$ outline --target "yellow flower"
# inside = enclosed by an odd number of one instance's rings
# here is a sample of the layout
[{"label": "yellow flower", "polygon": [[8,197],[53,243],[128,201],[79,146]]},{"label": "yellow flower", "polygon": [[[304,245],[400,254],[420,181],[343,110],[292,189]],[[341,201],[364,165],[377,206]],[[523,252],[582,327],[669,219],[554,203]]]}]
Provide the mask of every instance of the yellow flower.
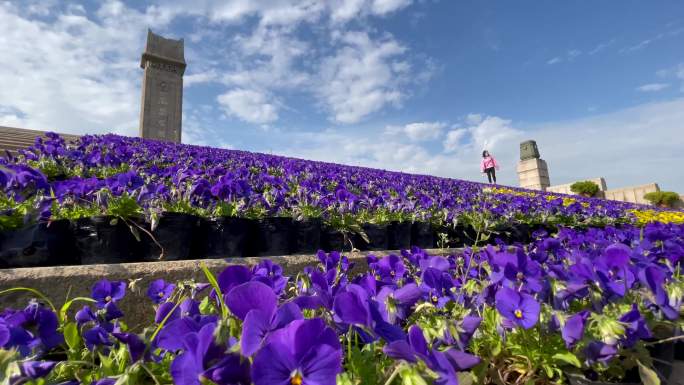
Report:
[{"label": "yellow flower", "polygon": [[684,224],[684,212],[676,211],[666,211],[644,210],[629,210],[636,218],[638,224],[645,224],[653,222],[671,223],[678,224]]}]

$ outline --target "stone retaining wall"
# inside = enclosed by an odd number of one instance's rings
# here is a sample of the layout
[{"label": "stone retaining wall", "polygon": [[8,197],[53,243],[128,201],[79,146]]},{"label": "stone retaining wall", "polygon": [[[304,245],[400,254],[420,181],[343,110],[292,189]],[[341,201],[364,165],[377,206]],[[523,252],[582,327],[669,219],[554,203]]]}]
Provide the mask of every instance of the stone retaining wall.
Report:
[{"label": "stone retaining wall", "polygon": [[[105,278],[111,281],[130,281],[139,279],[136,291],[127,290],[126,296],[118,305],[125,315],[123,319],[133,331],[140,332],[144,326],[152,324],[154,314],[152,303],[147,297],[145,293],[150,282],[160,278],[172,282],[193,279],[198,282],[208,282],[199,266],[202,261],[216,276],[228,265],[238,264],[253,265],[264,259],[269,259],[282,266],[285,275],[293,277],[305,267],[319,263],[315,254],[274,257],[258,257],[173,261],[52,267],[0,269],[0,291],[16,287],[27,287],[35,289],[47,296],[58,309],[68,298],[81,297],[90,297],[92,286],[98,281]],[[0,296],[0,311],[7,307],[22,309],[33,295],[27,292],[15,292]],[[369,251],[342,253],[355,263],[354,272],[360,272],[367,268],[365,256],[371,254],[382,257],[399,251]],[[432,255],[450,255],[459,249],[433,249],[427,251]],[[79,310],[84,304],[73,305],[73,310]]]}]

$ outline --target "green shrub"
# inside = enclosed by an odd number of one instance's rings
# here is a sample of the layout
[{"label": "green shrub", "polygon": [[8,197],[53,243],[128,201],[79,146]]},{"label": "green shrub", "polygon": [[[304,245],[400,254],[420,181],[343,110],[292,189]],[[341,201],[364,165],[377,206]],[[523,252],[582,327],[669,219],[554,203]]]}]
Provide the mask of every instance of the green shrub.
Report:
[{"label": "green shrub", "polygon": [[680,196],[676,192],[666,191],[657,191],[655,192],[651,192],[644,195],[644,199],[648,200],[650,202],[655,205],[661,206],[672,207],[680,200]]},{"label": "green shrub", "polygon": [[579,181],[574,183],[570,187],[571,191],[577,194],[586,196],[591,197],[595,196],[599,190],[599,186],[595,182],[589,181]]}]

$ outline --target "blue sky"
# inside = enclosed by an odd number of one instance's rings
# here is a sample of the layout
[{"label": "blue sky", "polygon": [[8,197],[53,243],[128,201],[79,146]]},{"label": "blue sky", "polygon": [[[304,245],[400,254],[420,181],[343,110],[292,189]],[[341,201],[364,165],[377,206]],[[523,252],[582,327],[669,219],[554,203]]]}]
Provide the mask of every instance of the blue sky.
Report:
[{"label": "blue sky", "polygon": [[486,146],[501,162],[500,181],[515,185],[519,141],[535,138],[550,168],[552,185],[601,176],[606,177],[609,188],[656,182],[664,189],[684,192],[684,48],[684,4],[680,1],[549,1],[264,0],[124,2],[114,1],[24,1],[0,3],[0,119],[0,124],[62,132],[137,134],[142,71],[138,66],[147,28],[169,37],[185,37],[187,68],[185,76],[183,142],[276,153],[285,155],[481,181],[478,153]]}]

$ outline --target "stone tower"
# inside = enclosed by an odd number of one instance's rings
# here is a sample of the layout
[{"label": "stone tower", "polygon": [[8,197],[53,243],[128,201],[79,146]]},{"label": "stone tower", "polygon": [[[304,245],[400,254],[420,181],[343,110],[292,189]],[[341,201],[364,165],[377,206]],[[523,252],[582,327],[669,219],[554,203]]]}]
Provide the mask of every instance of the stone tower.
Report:
[{"label": "stone tower", "polygon": [[144,52],[141,59],[141,66],[144,70],[142,90],[140,125],[140,137],[147,138],[181,143],[182,117],[183,76],[186,66],[184,58],[184,44],[183,39],[177,40],[167,39],[155,34],[148,30],[147,40]]},{"label": "stone tower", "polygon": [[550,185],[550,181],[547,163],[540,157],[538,148],[534,140],[528,140],[520,144],[520,161],[518,162],[517,169],[520,187],[539,190],[546,190]]}]

